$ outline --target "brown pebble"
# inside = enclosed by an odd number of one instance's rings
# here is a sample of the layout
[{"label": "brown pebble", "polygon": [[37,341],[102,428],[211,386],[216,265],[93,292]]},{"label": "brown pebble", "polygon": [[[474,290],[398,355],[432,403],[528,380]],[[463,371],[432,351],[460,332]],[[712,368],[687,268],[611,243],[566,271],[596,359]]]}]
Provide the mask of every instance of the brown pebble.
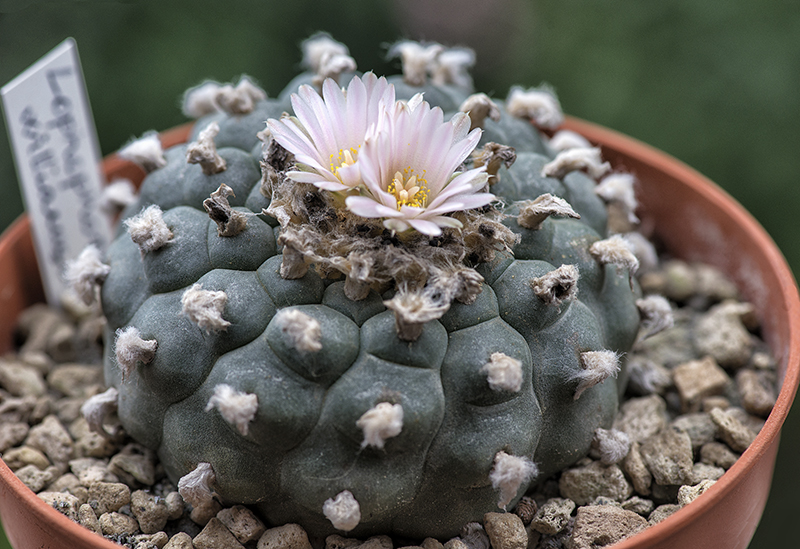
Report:
[{"label": "brown pebble", "polygon": [[523,496],[519,501],[515,507],[514,512],[522,520],[523,524],[527,526],[531,521],[538,510],[537,505],[534,499],[528,496]]},{"label": "brown pebble", "polygon": [[266,529],[264,523],[249,509],[241,505],[238,505],[221,510],[216,517],[233,533],[237,540],[243,544],[257,540],[262,536]]},{"label": "brown pebble", "polygon": [[345,537],[338,534],[331,534],[325,538],[325,549],[348,549],[359,545],[363,542],[358,539]]},{"label": "brown pebble", "polygon": [[642,441],[653,434],[657,433],[660,429],[668,423],[665,400],[659,395],[654,394],[645,397],[633,398],[622,404],[613,425],[613,428],[624,432],[630,437],[631,441]]},{"label": "brown pebble", "polygon": [[8,449],[16,446],[23,442],[28,435],[30,428],[28,424],[20,422],[16,422],[12,423],[6,423],[0,424],[0,453],[4,452]]},{"label": "brown pebble", "polygon": [[165,546],[169,539],[168,535],[162,531],[161,531],[150,534],[141,534],[134,536],[134,549],[161,549]]},{"label": "brown pebble", "polygon": [[179,532],[171,537],[163,549],[193,549],[192,538],[187,534],[183,532]]},{"label": "brown pebble", "polygon": [[422,541],[421,546],[424,549],[443,549],[443,544],[439,541],[432,537],[428,537]]},{"label": "brown pebble", "polygon": [[726,470],[732,466],[740,456],[735,453],[725,444],[718,442],[711,442],[702,446],[700,450],[700,456],[701,462],[709,465],[721,467]]},{"label": "brown pebble", "polygon": [[633,442],[628,454],[621,463],[622,468],[628,475],[631,480],[634,489],[636,493],[646,497],[651,492],[652,476],[641,454],[641,446],[639,442]]},{"label": "brown pebble", "polygon": [[167,507],[169,520],[177,520],[184,514],[184,500],[177,491],[172,491],[166,495],[165,500]]},{"label": "brown pebble", "polygon": [[155,483],[155,479],[154,456],[152,452],[136,444],[132,444],[127,446],[119,453],[113,456],[108,466],[109,471],[118,476],[121,481],[127,484],[132,488],[137,488],[140,486],[149,486]]},{"label": "brown pebble", "polygon": [[512,513],[486,513],[484,516],[484,528],[489,538],[492,549],[525,549],[528,542],[528,537],[525,530],[525,527],[520,517]]},{"label": "brown pebble", "polygon": [[300,525],[292,523],[266,530],[259,540],[257,545],[257,549],[312,549],[306,532]]},{"label": "brown pebble", "polygon": [[710,411],[710,416],[719,429],[718,434],[719,438],[723,441],[733,450],[737,452],[744,452],[756,437],[756,434],[736,418],[730,412],[717,409]]},{"label": "brown pebble", "polygon": [[145,534],[153,534],[163,529],[167,523],[169,512],[166,503],[163,499],[143,490],[137,490],[130,494],[130,504],[131,512],[137,520],[141,531]]},{"label": "brown pebble", "polygon": [[776,398],[772,391],[766,387],[760,382],[758,373],[754,370],[744,369],[738,372],[735,378],[742,405],[747,412],[762,417],[767,417],[775,404]]},{"label": "brown pebble", "polygon": [[73,456],[73,442],[68,432],[54,414],[45,417],[42,423],[31,428],[26,440],[26,444],[43,452],[49,459],[52,463],[57,464],[61,463],[66,464]]},{"label": "brown pebble", "polygon": [[47,381],[50,387],[58,391],[68,397],[77,397],[85,399],[97,393],[102,386],[103,373],[101,366],[94,366],[78,364],[66,364],[56,366],[47,377]]},{"label": "brown pebble", "polygon": [[679,505],[687,505],[696,499],[716,483],[716,481],[707,479],[693,486],[686,485],[681,487],[678,492],[677,500]]},{"label": "brown pebble", "polygon": [[570,499],[560,498],[551,498],[544,503],[538,510],[531,523],[531,528],[543,534],[550,535],[554,535],[562,531],[568,524],[572,513],[575,508],[575,502]]},{"label": "brown pebble", "polygon": [[43,500],[48,505],[54,508],[72,520],[77,522],[78,516],[78,511],[80,504],[78,498],[71,494],[60,492],[50,492],[47,491],[37,494],[39,498]]},{"label": "brown pebble", "polygon": [[93,508],[87,503],[80,505],[78,512],[78,522],[86,528],[98,534],[102,534],[102,530],[97,516]]},{"label": "brown pebble", "polygon": [[211,518],[204,528],[193,540],[194,547],[197,549],[244,549],[242,545],[237,541],[235,537],[224,525],[218,518]]},{"label": "brown pebble", "polygon": [[700,412],[702,401],[705,397],[718,395],[722,393],[731,381],[727,374],[712,357],[708,356],[700,360],[694,360],[679,365],[673,369],[673,381],[680,395],[683,412]]},{"label": "brown pebble", "polygon": [[652,525],[662,521],[670,516],[683,507],[678,504],[664,504],[659,506],[652,512],[648,518],[648,523]]},{"label": "brown pebble", "polygon": [[13,396],[20,397],[25,397],[29,396],[38,397],[44,395],[47,391],[47,386],[41,374],[36,368],[17,362],[12,362],[4,360],[0,362],[0,385]]},{"label": "brown pebble", "polygon": [[16,470],[27,465],[33,465],[42,470],[46,469],[51,464],[46,456],[39,450],[26,446],[11,449],[3,453],[2,458],[12,471]]},{"label": "brown pebble", "polygon": [[104,535],[109,536],[123,535],[127,534],[130,535],[135,533],[138,529],[138,524],[135,518],[118,512],[108,512],[99,516],[99,520],[100,526]]},{"label": "brown pebble", "polygon": [[611,545],[636,533],[647,527],[647,520],[635,513],[615,506],[607,505],[587,506],[578,508],[572,533],[566,544],[567,549],[594,549]]},{"label": "brown pebble", "polygon": [[657,484],[662,485],[682,485],[688,483],[691,479],[693,463],[693,455],[691,441],[689,435],[666,426],[658,433],[645,440],[641,446],[642,457]]},{"label": "brown pebble", "polygon": [[33,492],[39,492],[59,476],[58,470],[52,467],[42,470],[34,465],[27,465],[15,471],[16,476]]},{"label": "brown pebble", "polygon": [[97,482],[90,485],[89,490],[89,500],[98,515],[117,511],[124,506],[131,502],[131,492],[127,485],[120,483]]},{"label": "brown pebble", "polygon": [[7,396],[0,404],[0,423],[28,423],[32,412],[37,400],[36,397],[31,396],[25,397],[17,397]]},{"label": "brown pebble", "polygon": [[364,542],[357,547],[360,549],[393,549],[393,543],[390,537],[386,535],[376,535],[378,536],[373,536],[364,541]]},{"label": "brown pebble", "polygon": [[744,366],[750,360],[753,344],[751,336],[742,320],[752,314],[753,309],[751,305],[730,300],[713,307],[696,321],[694,336],[695,345],[700,356],[708,355],[714,359],[720,366],[728,368],[738,368]]},{"label": "brown pebble", "polygon": [[591,503],[598,497],[603,496],[620,502],[631,496],[633,492],[633,488],[618,465],[605,466],[599,462],[592,461],[587,465],[570,468],[563,472],[559,480],[559,490],[562,497],[570,499],[579,505],[585,505]]}]

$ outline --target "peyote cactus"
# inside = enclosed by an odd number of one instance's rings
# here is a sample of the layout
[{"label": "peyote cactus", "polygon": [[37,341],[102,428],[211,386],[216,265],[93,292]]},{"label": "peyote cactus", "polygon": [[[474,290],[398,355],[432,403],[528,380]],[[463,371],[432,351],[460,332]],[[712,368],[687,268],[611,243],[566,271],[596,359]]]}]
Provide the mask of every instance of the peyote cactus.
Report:
[{"label": "peyote cactus", "polygon": [[510,507],[535,483],[586,455],[597,429],[610,427],[624,381],[622,357],[640,332],[639,290],[631,276],[638,262],[623,236],[609,236],[607,200],[624,210],[623,223],[635,221],[631,181],[617,173],[596,184],[610,169],[581,137],[562,133],[550,139],[536,128],[555,129],[561,122],[560,108],[550,90],[513,90],[505,104],[472,92],[467,51],[404,42],[391,51],[403,58],[403,77],[354,76],[355,65],[345,47],[319,35],[305,44],[308,68],[278,99],[270,99],[247,78],[234,87],[208,83],[187,94],[185,111],[199,117],[190,143],[161,152],[150,136],[124,151],[150,169],[136,202],[125,211],[118,236],[101,260],[95,251],[83,276],[83,295],[91,298],[96,280],[108,324],[105,373],[110,392],[95,398],[91,424],[102,430],[102,416],[116,403],[121,424],[138,442],[157,451],[168,475],[199,514],[214,512],[214,500],[255,505],[272,525],[298,521],[311,535],[391,533],[410,538],[449,537],[490,511]]}]

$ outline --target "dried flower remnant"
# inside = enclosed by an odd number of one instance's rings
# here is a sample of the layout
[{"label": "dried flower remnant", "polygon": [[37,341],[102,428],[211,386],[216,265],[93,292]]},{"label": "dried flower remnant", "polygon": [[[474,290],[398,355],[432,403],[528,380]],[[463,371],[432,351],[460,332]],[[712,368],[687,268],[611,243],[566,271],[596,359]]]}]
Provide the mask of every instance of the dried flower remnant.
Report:
[{"label": "dried flower remnant", "polygon": [[173,238],[173,234],[163,219],[163,214],[161,208],[157,205],[153,204],[143,209],[139,214],[123,221],[133,242],[137,244],[142,255],[160,249],[165,245]]},{"label": "dried flower remnant", "polygon": [[115,346],[115,354],[117,362],[122,372],[123,381],[134,370],[139,362],[147,364],[153,360],[158,344],[155,339],[149,340],[144,340],[141,336],[140,332],[135,326],[130,326],[124,329],[118,329],[116,333]]},{"label": "dried flower remnant", "polygon": [[396,329],[399,339],[406,341],[416,341],[421,334],[425,323],[439,318],[450,308],[450,303],[436,302],[423,292],[402,290],[401,288],[392,299],[384,302],[386,307],[394,311]]},{"label": "dried flower remnant", "polygon": [[217,232],[220,237],[230,237],[235,236],[242,232],[246,227],[247,219],[246,215],[238,211],[232,209],[228,201],[228,196],[235,196],[233,190],[227,185],[222,183],[217,190],[211,193],[210,198],[203,200],[203,207],[208,213],[210,217],[217,225]]},{"label": "dried flower remnant", "polygon": [[632,276],[640,266],[638,260],[631,250],[626,241],[621,235],[615,235],[607,239],[600,240],[591,245],[589,251],[601,265],[612,264],[618,267],[627,269]]},{"label": "dried flower remnant", "polygon": [[258,409],[258,400],[257,395],[238,391],[226,384],[220,384],[214,387],[214,391],[205,408],[207,412],[216,408],[225,421],[236,427],[240,434],[246,436],[249,431],[249,424],[253,419]]},{"label": "dried flower remnant", "polygon": [[486,93],[478,93],[469,96],[460,106],[459,110],[469,115],[471,122],[471,130],[477,128],[483,128],[486,117],[497,122],[500,118],[501,114],[499,107]]},{"label": "dried flower remnant", "polygon": [[476,57],[474,51],[468,48],[460,47],[453,48],[445,48],[434,58],[429,68],[429,72],[431,76],[431,82],[436,85],[446,85],[450,84],[469,89],[472,85],[472,79],[469,70],[475,63]]},{"label": "dried flower remnant", "polygon": [[221,129],[216,122],[212,122],[204,129],[199,134],[197,140],[189,145],[186,151],[186,159],[189,164],[200,164],[202,170],[205,175],[214,175],[222,172],[226,170],[227,166],[225,159],[220,156],[217,151],[214,139]]},{"label": "dried flower remnant", "polygon": [[546,89],[525,89],[514,86],[509,92],[506,102],[506,111],[514,117],[529,119],[536,125],[542,128],[553,129],[563,124],[564,118],[560,104],[554,93]]},{"label": "dried flower remnant", "polygon": [[500,491],[499,499],[497,505],[503,509],[513,500],[522,485],[538,474],[538,468],[529,458],[511,455],[503,451],[499,451],[495,456],[494,461],[494,466],[489,476],[490,481],[495,489]]},{"label": "dried flower remnant", "polygon": [[201,284],[197,283],[184,291],[181,299],[182,313],[185,315],[201,329],[208,333],[224,330],[231,324],[221,316],[228,298],[224,291],[203,290]]},{"label": "dried flower remnant", "polygon": [[579,214],[573,210],[572,206],[565,200],[549,193],[545,193],[534,200],[522,204],[520,210],[518,217],[518,224],[523,227],[528,229],[535,230],[539,229],[544,220],[551,216],[568,217],[576,219],[580,218]]},{"label": "dried flower remnant", "polygon": [[76,259],[68,262],[65,277],[70,286],[74,289],[76,293],[87,306],[97,301],[100,286],[111,270],[110,266],[101,261],[101,254],[98,248],[92,244],[85,248]]},{"label": "dried flower remnant", "polygon": [[531,286],[536,296],[549,305],[559,306],[563,301],[573,299],[577,296],[579,273],[578,268],[574,265],[563,265],[558,268],[540,277],[535,278],[530,281]]},{"label": "dried flower remnant", "polygon": [[116,388],[112,387],[103,392],[95,395],[85,401],[80,410],[90,429],[106,438],[112,438],[114,435],[106,430],[104,423],[106,417],[117,410],[119,393]]},{"label": "dried flower remnant", "polygon": [[642,318],[641,329],[641,339],[647,338],[673,326],[674,320],[671,306],[669,302],[665,297],[658,295],[651,295],[636,301],[636,305],[640,312]]},{"label": "dried flower remnant", "polygon": [[214,494],[212,486],[217,478],[210,463],[202,462],[197,464],[194,470],[180,478],[178,485],[178,491],[185,501],[196,508],[206,507],[213,504],[214,500]]},{"label": "dried flower remnant", "polygon": [[392,404],[388,402],[381,402],[363,414],[356,422],[357,427],[363,430],[364,436],[361,446],[363,448],[370,446],[380,449],[384,448],[386,440],[399,435],[402,430],[403,422],[403,407],[399,404]]},{"label": "dried flower remnant", "polygon": [[322,84],[322,96],[311,86],[303,85],[291,98],[295,116],[268,120],[267,124],[274,140],[295,156],[297,169],[286,172],[286,176],[296,182],[313,184],[319,188],[330,191],[347,191],[362,183],[357,161],[368,129],[377,122],[385,107],[394,103],[394,89],[383,77],[379,78],[372,73],[366,73],[362,78],[354,77],[345,92],[330,78]]},{"label": "dried flower remnant", "polygon": [[635,196],[634,188],[636,181],[634,177],[630,174],[624,173],[614,173],[603,178],[595,189],[595,193],[607,202],[615,202],[621,205],[629,223],[636,224],[639,220],[635,213],[638,203]]},{"label": "dried flower remnant", "polygon": [[355,528],[361,522],[361,515],[360,506],[358,502],[350,491],[345,490],[337,494],[336,498],[330,498],[325,501],[323,505],[323,514],[332,524],[336,529],[347,532]]},{"label": "dried flower remnant", "polygon": [[164,156],[162,146],[158,134],[154,130],[146,133],[140,138],[134,140],[120,149],[117,155],[126,160],[132,161],[142,167],[146,172],[150,172],[165,166],[167,162]]},{"label": "dried flower remnant", "polygon": [[305,40],[302,44],[303,57],[302,65],[316,74],[313,80],[314,85],[319,86],[327,77],[337,82],[342,74],[346,72],[356,71],[356,62],[349,54],[347,46],[335,40],[327,33],[318,33]]},{"label": "dried flower remnant", "polygon": [[[489,175],[488,184],[493,185],[499,181],[498,173],[502,165],[507,169],[511,167],[516,160],[516,150],[512,147],[492,142],[489,142],[480,149],[472,152],[473,165],[476,169],[485,165],[487,174]],[[475,128],[474,121],[471,128]]]},{"label": "dried flower remnant", "polygon": [[376,126],[368,133],[360,154],[361,173],[365,187],[361,196],[351,196],[346,199],[347,208],[357,215],[369,218],[384,218],[383,225],[394,231],[402,232],[410,228],[427,235],[436,236],[442,234],[442,227],[461,228],[462,222],[445,214],[482,207],[494,200],[494,195],[480,191],[486,186],[488,177],[483,167],[460,172],[456,171],[475,147],[480,137],[480,130],[469,131],[470,121],[466,114],[458,113],[448,122],[444,121],[441,109],[431,107],[417,96],[408,103],[397,102],[392,111],[387,111]]},{"label": "dried flower remnant", "polygon": [[601,152],[599,148],[592,148],[575,148],[567,149],[558,153],[555,159],[545,165],[542,169],[542,175],[547,177],[562,178],[572,171],[585,170],[591,178],[597,179],[606,174],[611,168],[610,164],[602,160]]},{"label": "dried flower remnant", "polygon": [[428,74],[434,66],[437,57],[444,51],[444,47],[438,43],[423,44],[413,41],[406,41],[397,42],[389,48],[387,56],[390,59],[400,58],[402,66],[403,80],[408,84],[416,87],[423,86],[427,81]]}]

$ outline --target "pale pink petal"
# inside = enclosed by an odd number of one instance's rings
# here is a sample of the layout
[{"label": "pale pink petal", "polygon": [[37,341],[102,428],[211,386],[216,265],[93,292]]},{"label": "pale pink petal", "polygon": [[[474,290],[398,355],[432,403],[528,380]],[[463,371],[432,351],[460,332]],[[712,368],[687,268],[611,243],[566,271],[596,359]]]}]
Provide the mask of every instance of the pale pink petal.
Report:
[{"label": "pale pink petal", "polygon": [[435,223],[430,221],[417,218],[411,219],[406,219],[406,222],[412,227],[419,232],[431,236],[437,236],[441,235],[442,231],[440,227]]},{"label": "pale pink petal", "polygon": [[402,214],[395,209],[391,208],[379,203],[373,199],[365,196],[351,196],[346,199],[346,205],[348,209],[357,215],[369,218],[392,217],[400,217]]},{"label": "pale pink petal", "polygon": [[383,220],[383,224],[388,229],[398,232],[403,232],[409,228],[409,224],[405,221],[398,218],[391,218]]}]

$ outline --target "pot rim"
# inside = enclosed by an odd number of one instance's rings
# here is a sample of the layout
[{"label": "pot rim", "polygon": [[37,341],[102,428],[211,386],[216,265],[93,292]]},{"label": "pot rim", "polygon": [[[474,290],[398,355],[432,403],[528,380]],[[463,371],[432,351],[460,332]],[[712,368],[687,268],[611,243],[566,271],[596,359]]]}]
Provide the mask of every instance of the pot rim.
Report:
[{"label": "pot rim", "polygon": [[[791,341],[786,355],[782,357],[783,382],[774,407],[765,424],[753,442],[730,469],[699,498],[662,521],[615,545],[615,549],[633,549],[645,547],[659,540],[697,520],[697,516],[708,514],[717,503],[737,488],[738,480],[749,473],[760,459],[776,443],[797,391],[800,380],[800,299],[794,277],[782,254],[763,228],[738,202],[709,179],[677,159],[636,139],[598,125],[568,116],[562,128],[576,131],[594,143],[599,143],[604,153],[615,152],[649,165],[684,183],[707,200],[715,204],[756,238],[762,249],[770,270],[776,273],[779,281],[779,293],[783,296],[789,322],[788,330]],[[82,543],[102,549],[119,549],[118,545],[88,530],[48,505],[22,483],[3,461],[0,465],[0,494],[11,491],[24,500],[27,507],[39,513],[42,520],[51,522],[56,534],[77,537]],[[109,180],[116,177],[141,178],[143,172],[139,167],[112,154],[103,160],[103,169]],[[14,242],[23,239],[30,230],[29,218],[24,214],[0,235],[0,255],[5,254]],[[185,124],[159,134],[165,148],[185,141],[191,129],[191,124]]]}]

